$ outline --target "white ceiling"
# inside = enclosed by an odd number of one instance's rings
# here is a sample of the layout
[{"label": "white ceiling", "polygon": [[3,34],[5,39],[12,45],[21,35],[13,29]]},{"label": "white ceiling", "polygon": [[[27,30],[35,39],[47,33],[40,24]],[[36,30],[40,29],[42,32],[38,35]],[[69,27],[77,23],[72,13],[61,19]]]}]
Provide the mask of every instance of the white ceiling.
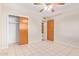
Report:
[{"label": "white ceiling", "polygon": [[[29,10],[42,15],[43,16],[51,16],[59,14],[63,14],[68,12],[72,12],[70,11],[75,12],[79,12],[78,9],[79,11],[79,3],[67,3],[63,6],[59,7],[54,7],[52,8],[56,11],[53,13],[54,12],[44,11],[40,13],[40,9],[44,8],[43,7],[42,5],[37,5],[37,6],[32,3],[15,3],[12,5],[19,5],[19,7],[23,7]],[[10,5],[11,5],[11,4],[10,3]]]},{"label": "white ceiling", "polygon": [[[21,6],[24,6],[22,7],[27,8],[35,12],[42,14],[43,16],[47,16],[54,15],[61,13],[66,12],[70,10],[77,9],[79,9],[79,3],[67,3],[63,6],[59,7],[54,7],[52,8],[56,11],[53,13],[48,11],[44,11],[40,13],[40,11],[39,13],[40,9],[44,8],[42,7],[44,6],[40,5],[37,6],[32,3],[22,3]],[[73,12],[75,12],[74,10]]]},{"label": "white ceiling", "polygon": [[25,8],[29,10],[37,13],[42,15],[43,16],[53,16],[54,15],[67,13],[69,12],[69,13],[73,12],[77,12],[75,13],[79,12],[79,3],[65,3],[65,5],[61,7],[54,7],[52,8],[56,11],[54,12],[53,13],[48,11],[44,11],[40,13],[40,11],[39,13],[40,9],[45,8],[41,5],[37,5],[37,6],[32,3],[16,3],[12,4],[13,3],[9,4],[7,5],[11,5],[11,4],[14,5],[16,8],[17,5]]}]

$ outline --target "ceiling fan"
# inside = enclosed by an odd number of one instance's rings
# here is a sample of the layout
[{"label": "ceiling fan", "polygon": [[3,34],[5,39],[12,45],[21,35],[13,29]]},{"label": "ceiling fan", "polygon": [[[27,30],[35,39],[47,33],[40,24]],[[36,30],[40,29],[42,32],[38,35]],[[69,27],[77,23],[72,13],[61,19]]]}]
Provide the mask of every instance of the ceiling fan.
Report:
[{"label": "ceiling fan", "polygon": [[43,5],[45,7],[41,9],[40,12],[43,12],[44,10],[48,10],[52,12],[56,11],[52,8],[55,7],[64,5],[64,3],[34,3],[34,5]]}]

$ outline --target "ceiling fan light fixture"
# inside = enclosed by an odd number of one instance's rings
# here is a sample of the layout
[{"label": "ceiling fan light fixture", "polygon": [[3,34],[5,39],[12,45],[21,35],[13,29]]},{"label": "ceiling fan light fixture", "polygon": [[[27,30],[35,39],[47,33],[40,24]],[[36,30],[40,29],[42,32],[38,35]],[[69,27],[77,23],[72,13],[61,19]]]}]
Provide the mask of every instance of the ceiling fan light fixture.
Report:
[{"label": "ceiling fan light fixture", "polygon": [[50,11],[51,10],[53,6],[49,5],[51,6],[48,6],[48,11]]},{"label": "ceiling fan light fixture", "polygon": [[47,10],[49,8],[46,6],[45,5],[44,10]]},{"label": "ceiling fan light fixture", "polygon": [[57,7],[65,6],[64,5],[64,3],[34,3],[34,5],[42,5],[44,7],[39,11],[41,12],[45,11],[49,11],[53,12],[56,11],[52,8]]}]

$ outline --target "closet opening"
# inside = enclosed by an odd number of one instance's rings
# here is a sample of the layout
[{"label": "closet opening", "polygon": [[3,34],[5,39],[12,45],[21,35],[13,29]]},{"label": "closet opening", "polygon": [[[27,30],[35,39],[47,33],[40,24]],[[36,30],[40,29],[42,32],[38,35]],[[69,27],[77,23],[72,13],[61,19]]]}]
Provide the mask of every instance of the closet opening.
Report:
[{"label": "closet opening", "polygon": [[19,16],[9,15],[8,18],[9,16],[8,27],[8,45],[12,44],[16,44],[14,43],[21,45],[29,43],[28,42],[28,18],[27,17],[23,17]]}]

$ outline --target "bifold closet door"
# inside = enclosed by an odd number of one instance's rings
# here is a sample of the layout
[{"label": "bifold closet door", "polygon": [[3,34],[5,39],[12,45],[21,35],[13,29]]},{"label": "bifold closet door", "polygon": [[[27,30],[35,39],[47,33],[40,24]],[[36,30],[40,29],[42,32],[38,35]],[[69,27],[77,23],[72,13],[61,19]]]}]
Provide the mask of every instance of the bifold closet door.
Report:
[{"label": "bifold closet door", "polygon": [[47,23],[47,39],[51,41],[55,40],[54,39],[54,20],[48,20]]},{"label": "bifold closet door", "polygon": [[27,44],[28,44],[28,18],[26,17],[20,17],[20,45]]}]

